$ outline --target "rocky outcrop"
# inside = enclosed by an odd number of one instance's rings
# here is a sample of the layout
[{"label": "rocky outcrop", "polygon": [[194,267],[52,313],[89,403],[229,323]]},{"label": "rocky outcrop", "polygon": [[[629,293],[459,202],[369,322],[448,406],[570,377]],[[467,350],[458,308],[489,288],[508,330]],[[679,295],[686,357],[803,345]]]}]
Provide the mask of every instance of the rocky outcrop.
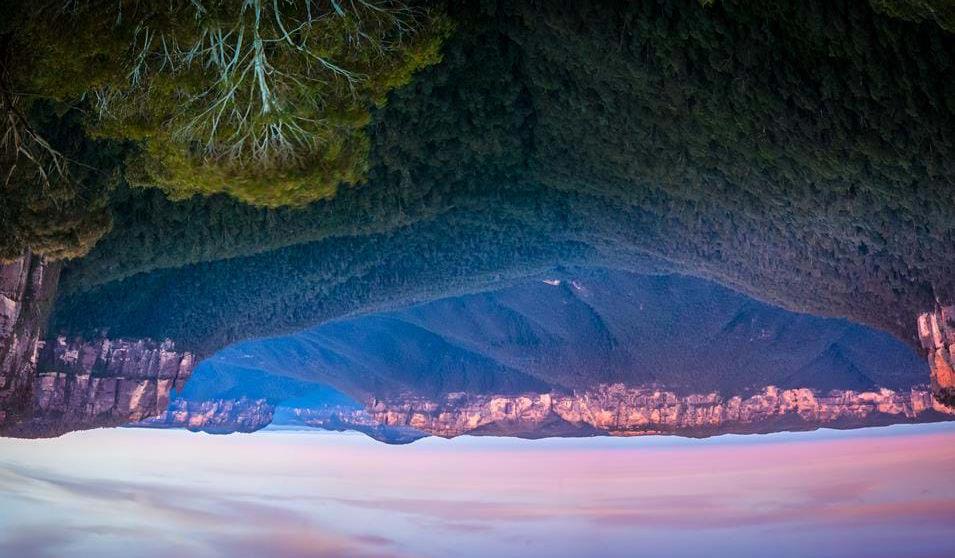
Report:
[{"label": "rocky outcrop", "polygon": [[682,396],[666,391],[613,384],[600,386],[592,390],[570,394],[551,393],[516,396],[472,396],[456,393],[440,401],[417,399],[371,402],[368,412],[376,423],[391,426],[406,426],[434,435],[449,438],[464,434],[506,435],[526,437],[588,435],[630,436],[660,434],[700,437],[731,433],[756,433],[813,429],[821,427],[849,428],[896,423],[935,420],[955,416],[955,410],[934,400],[929,390],[917,388],[907,392],[896,392],[885,389],[873,392],[835,391],[822,395],[810,389],[778,389],[771,386],[752,396],[725,398],[716,393]]},{"label": "rocky outcrop", "polygon": [[127,426],[149,428],[182,428],[214,434],[247,433],[259,430],[269,425],[279,414],[278,422],[284,426],[305,426],[324,430],[361,432],[377,440],[393,444],[409,443],[427,435],[409,427],[384,425],[376,422],[375,418],[362,408],[340,405],[329,405],[316,408],[299,408],[277,407],[262,399],[241,398],[203,401],[174,400],[166,411],[157,416]]},{"label": "rocky outcrop", "polygon": [[92,375],[132,379],[153,378],[170,383],[171,387],[181,390],[195,366],[195,357],[190,353],[176,350],[175,343],[170,340],[158,342],[147,339],[130,340],[102,338],[94,341],[75,340],[70,341],[61,336],[53,342],[44,344],[39,357],[40,370],[44,372],[56,372],[71,375]]},{"label": "rocky outcrop", "polygon": [[285,423],[296,424],[331,431],[355,431],[360,432],[376,440],[391,444],[407,444],[429,435],[409,425],[399,424],[386,424],[381,422],[369,411],[359,408],[339,406],[330,406],[318,409],[308,409],[294,408],[282,409],[286,412]]},{"label": "rocky outcrop", "polygon": [[934,311],[921,314],[918,319],[918,330],[921,346],[926,351],[931,373],[931,382],[933,393],[938,400],[947,405],[955,405],[955,305],[937,307]]},{"label": "rocky outcrop", "polygon": [[98,339],[93,341],[69,340],[63,337],[50,341],[43,341],[48,316],[56,294],[60,267],[28,252],[13,262],[0,265],[0,435],[33,438],[57,436],[71,431],[107,426],[116,426],[165,413],[172,391],[181,389],[193,370],[195,359],[192,353],[177,351],[172,341]]},{"label": "rocky outcrop", "polygon": [[691,437],[811,430],[823,427],[844,429],[912,422],[925,422],[955,419],[955,408],[938,403],[927,386],[900,392],[885,389],[861,392],[840,390],[823,393],[810,389],[781,389],[771,386],[749,397],[724,397],[717,393],[685,395],[649,387],[629,387],[618,383],[574,393],[530,393],[516,396],[452,394],[438,401],[413,396],[383,400],[370,400],[364,408],[345,405],[328,405],[312,408],[273,406],[262,400],[243,399],[196,402],[176,399],[165,413],[130,426],[157,428],[182,428],[213,433],[253,432],[274,422],[284,426],[304,426],[326,430],[361,432],[379,441],[392,444],[408,443],[430,435],[451,438],[462,435],[486,435],[531,438],[543,437],[673,435]]},{"label": "rocky outcrop", "polygon": [[31,392],[36,373],[38,352],[43,345],[41,338],[56,291],[59,273],[59,265],[47,263],[44,259],[28,252],[13,262],[0,265],[0,429],[6,424],[18,421],[22,415],[29,412],[32,403]]},{"label": "rocky outcrop", "polygon": [[275,407],[264,400],[242,398],[235,400],[192,401],[177,399],[163,412],[152,418],[130,425],[134,427],[159,428],[185,428],[192,431],[200,431],[216,434],[227,434],[237,432],[254,432],[272,423]]},{"label": "rocky outcrop", "polygon": [[44,344],[37,359],[38,370],[33,376],[29,387],[30,403],[15,421],[8,421],[0,431],[5,436],[36,438],[52,437],[78,430],[122,425],[158,415],[166,411],[172,390],[181,390],[191,373],[195,363],[192,353],[177,351],[172,341],[124,340],[69,341],[62,337],[53,342]]}]

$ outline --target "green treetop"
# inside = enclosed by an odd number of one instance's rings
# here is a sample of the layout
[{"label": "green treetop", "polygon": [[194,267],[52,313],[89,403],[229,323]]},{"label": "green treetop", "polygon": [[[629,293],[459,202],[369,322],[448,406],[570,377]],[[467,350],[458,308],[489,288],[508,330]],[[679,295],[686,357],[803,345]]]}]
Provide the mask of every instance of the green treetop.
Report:
[{"label": "green treetop", "polygon": [[136,140],[143,148],[128,161],[127,178],[134,183],[162,188],[174,199],[223,191],[251,204],[269,206],[298,205],[333,195],[339,184],[358,184],[365,178],[369,145],[365,129],[372,107],[383,104],[389,91],[408,82],[415,71],[440,60],[440,45],[451,29],[447,19],[428,9],[396,0],[321,1],[317,0],[87,0],[41,15],[30,25],[39,53],[32,84],[40,91],[62,99],[87,94],[93,109],[92,132],[98,136]]}]

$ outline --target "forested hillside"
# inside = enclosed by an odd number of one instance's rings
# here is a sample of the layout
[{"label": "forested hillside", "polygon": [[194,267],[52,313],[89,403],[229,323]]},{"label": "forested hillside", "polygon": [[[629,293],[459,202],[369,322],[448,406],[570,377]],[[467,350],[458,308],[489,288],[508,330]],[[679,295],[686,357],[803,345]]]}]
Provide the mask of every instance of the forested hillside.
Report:
[{"label": "forested hillside", "polygon": [[682,2],[504,3],[454,3],[447,11],[457,30],[444,46],[441,63],[422,71],[372,116],[369,181],[340,191],[336,198],[294,210],[256,210],[219,196],[170,203],[154,192],[122,189],[114,201],[114,229],[87,258],[73,262],[64,275],[64,293],[54,327],[81,332],[106,326],[120,334],[170,336],[209,350],[240,338],[292,330],[338,316],[484,288],[498,281],[568,264],[594,264],[636,270],[673,271],[710,278],[755,297],[798,310],[850,318],[911,338],[914,313],[955,294],[955,79],[955,36],[933,17],[897,17],[858,1],[763,2],[719,1],[706,6],[687,0]]}]

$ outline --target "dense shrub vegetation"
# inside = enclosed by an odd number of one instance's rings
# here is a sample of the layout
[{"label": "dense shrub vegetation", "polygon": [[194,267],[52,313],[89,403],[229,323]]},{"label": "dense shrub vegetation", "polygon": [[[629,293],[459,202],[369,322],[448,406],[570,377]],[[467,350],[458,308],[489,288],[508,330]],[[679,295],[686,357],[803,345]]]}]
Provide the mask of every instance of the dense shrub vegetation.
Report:
[{"label": "dense shrub vegetation", "polygon": [[4,4],[4,17],[0,19],[0,262],[19,257],[26,249],[53,258],[76,257],[86,254],[110,227],[109,196],[124,153],[116,142],[94,141],[86,137],[80,112],[74,108],[26,93],[30,88],[30,77],[36,72],[36,52],[24,43],[19,32],[25,25],[21,2]]},{"label": "dense shrub vegetation", "polygon": [[116,144],[88,141],[75,122],[76,114],[72,113],[59,117],[45,112],[32,126],[52,143],[48,147],[33,143],[28,136],[33,130],[27,131],[23,139],[11,139],[11,144],[21,141],[32,142],[24,147],[0,146],[0,158],[5,172],[0,180],[0,262],[17,258],[26,250],[55,259],[79,257],[87,253],[110,228],[110,191],[116,180],[116,162],[119,150]]},{"label": "dense shrub vegetation", "polygon": [[333,196],[340,184],[361,184],[367,177],[369,140],[365,129],[373,107],[383,105],[388,92],[406,84],[415,71],[439,61],[441,44],[451,30],[450,20],[427,6],[395,0],[368,0],[341,3],[312,0],[87,0],[71,2],[34,2],[14,0],[4,5],[4,21],[0,25],[0,155],[3,193],[0,257],[11,258],[27,247],[54,259],[82,256],[109,229],[111,196],[115,214],[126,197],[125,182],[161,189],[174,200],[198,194],[224,193],[257,206],[293,206]]}]

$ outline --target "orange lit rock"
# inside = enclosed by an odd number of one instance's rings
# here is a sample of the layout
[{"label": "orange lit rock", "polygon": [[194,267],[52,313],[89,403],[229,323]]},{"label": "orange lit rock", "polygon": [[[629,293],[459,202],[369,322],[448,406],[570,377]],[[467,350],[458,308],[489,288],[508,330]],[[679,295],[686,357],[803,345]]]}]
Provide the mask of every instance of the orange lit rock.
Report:
[{"label": "orange lit rock", "polygon": [[823,394],[807,388],[781,390],[773,386],[747,397],[723,397],[718,393],[683,395],[652,388],[611,384],[572,394],[551,393],[510,396],[454,394],[441,401],[413,398],[376,401],[367,408],[367,420],[380,424],[411,427],[428,434],[449,438],[465,434],[523,435],[596,434],[623,436],[665,434],[698,437],[729,433],[748,433],[811,429],[826,426],[844,428],[915,420],[930,412],[938,416],[955,416],[955,409],[934,401],[928,389],[914,388],[906,393],[884,389],[872,392],[834,391]]},{"label": "orange lit rock", "polygon": [[944,404],[955,405],[955,306],[940,306],[933,311],[921,314],[918,319],[918,331],[921,344],[926,351],[931,373],[931,381],[933,393],[938,400]]}]

